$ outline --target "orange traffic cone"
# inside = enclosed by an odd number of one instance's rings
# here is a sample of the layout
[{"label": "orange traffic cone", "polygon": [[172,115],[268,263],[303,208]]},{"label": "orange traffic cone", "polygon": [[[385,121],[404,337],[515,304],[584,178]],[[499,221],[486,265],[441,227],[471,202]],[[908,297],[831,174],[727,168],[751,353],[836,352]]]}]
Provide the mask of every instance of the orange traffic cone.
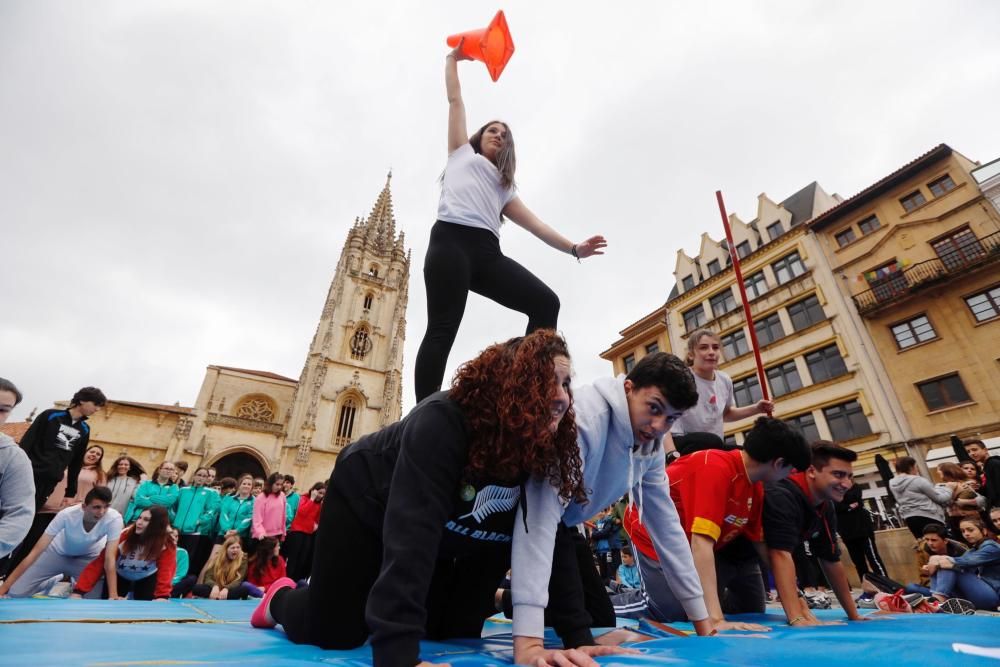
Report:
[{"label": "orange traffic cone", "polygon": [[470,58],[484,62],[493,81],[497,81],[514,51],[514,46],[503,11],[500,9],[486,28],[464,32],[452,35],[447,38],[447,44],[453,48],[462,43],[462,53]]}]

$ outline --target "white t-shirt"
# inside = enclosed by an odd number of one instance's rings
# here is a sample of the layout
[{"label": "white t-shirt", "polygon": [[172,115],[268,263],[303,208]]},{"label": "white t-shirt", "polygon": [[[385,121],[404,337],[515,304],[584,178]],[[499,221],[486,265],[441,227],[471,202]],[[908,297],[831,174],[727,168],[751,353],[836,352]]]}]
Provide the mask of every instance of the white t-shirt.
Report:
[{"label": "white t-shirt", "polygon": [[486,158],[476,152],[467,142],[449,155],[443,178],[438,210],[437,219],[453,223],[490,230],[499,238],[501,210],[516,196],[516,187],[504,188],[500,180],[500,174],[496,166]]},{"label": "white t-shirt", "polygon": [[699,432],[705,432],[714,433],[723,439],[724,433],[723,414],[728,407],[734,406],[734,388],[731,378],[724,372],[716,369],[714,380],[706,380],[694,374],[699,397],[698,403],[693,407],[688,409],[674,424],[671,429],[672,434],[681,434]]},{"label": "white t-shirt", "polygon": [[98,555],[105,545],[109,537],[119,537],[123,529],[122,515],[116,510],[109,508],[103,517],[88,531],[84,530],[83,519],[84,511],[82,505],[75,505],[59,511],[46,529],[44,534],[54,537],[49,547],[58,555],[69,557],[85,556],[92,558]]}]

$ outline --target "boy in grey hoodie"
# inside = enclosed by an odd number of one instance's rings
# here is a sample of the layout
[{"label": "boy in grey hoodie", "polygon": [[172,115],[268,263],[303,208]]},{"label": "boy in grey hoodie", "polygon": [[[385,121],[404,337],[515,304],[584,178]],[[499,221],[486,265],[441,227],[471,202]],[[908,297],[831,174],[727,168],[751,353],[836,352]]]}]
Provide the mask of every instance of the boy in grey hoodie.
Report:
[{"label": "boy in grey hoodie", "polygon": [[896,476],[889,480],[889,488],[897,502],[901,516],[915,538],[922,539],[924,527],[932,523],[946,523],[945,509],[952,501],[952,492],[950,488],[944,487],[938,488],[925,478],[916,474],[916,461],[912,457],[904,456],[895,461]]},{"label": "boy in grey hoodie", "polygon": [[[30,461],[24,451],[6,434],[0,433],[0,558],[7,556],[22,542],[33,521],[35,505],[34,496],[35,492]],[[22,399],[22,395],[15,385],[6,379],[0,378],[0,424],[4,423],[13,409]]]},{"label": "boy in grey hoodie", "polygon": [[700,636],[712,633],[701,586],[688,543],[669,492],[662,439],[675,420],[698,401],[697,390],[690,370],[674,354],[658,353],[646,355],[627,376],[604,378],[574,390],[574,405],[588,503],[562,503],[555,488],[546,480],[529,480],[525,486],[526,520],[515,522],[512,553],[513,633],[516,647],[542,643],[546,606],[550,606],[550,620],[568,648],[593,643],[584,588],[589,579],[599,578],[594,567],[580,567],[576,558],[565,553],[573,547],[567,536],[570,529],[630,492],[657,552],[664,576]]}]

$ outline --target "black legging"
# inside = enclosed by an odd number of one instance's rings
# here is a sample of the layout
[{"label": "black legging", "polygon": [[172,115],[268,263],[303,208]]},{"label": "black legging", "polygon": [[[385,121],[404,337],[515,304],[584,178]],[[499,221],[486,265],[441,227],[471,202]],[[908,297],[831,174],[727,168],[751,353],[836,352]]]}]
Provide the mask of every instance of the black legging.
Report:
[{"label": "black legging", "polygon": [[540,280],[518,263],[502,254],[498,238],[489,230],[441,221],[437,221],[432,228],[424,265],[428,320],[427,328],[415,361],[415,389],[418,402],[441,388],[448,357],[463,317],[469,290],[528,316],[527,333],[544,328],[556,328],[560,304],[557,295]]},{"label": "black legging", "polygon": [[916,539],[922,539],[923,535],[923,529],[930,524],[944,524],[941,520],[936,519],[920,515],[913,515],[904,518],[904,523]]},{"label": "black legging", "polygon": [[[322,507],[309,588],[300,589],[282,589],[275,594],[270,605],[270,613],[292,642],[316,645],[325,649],[350,649],[361,645],[369,636],[365,613],[368,595],[380,572],[382,560],[382,536],[361,521],[332,481]],[[480,638],[485,619],[495,613],[494,596],[510,564],[509,547],[484,549],[474,555],[438,559],[429,588],[427,602],[426,638],[433,639],[461,637]],[[344,535],[350,535],[350,542],[345,544]]]}]

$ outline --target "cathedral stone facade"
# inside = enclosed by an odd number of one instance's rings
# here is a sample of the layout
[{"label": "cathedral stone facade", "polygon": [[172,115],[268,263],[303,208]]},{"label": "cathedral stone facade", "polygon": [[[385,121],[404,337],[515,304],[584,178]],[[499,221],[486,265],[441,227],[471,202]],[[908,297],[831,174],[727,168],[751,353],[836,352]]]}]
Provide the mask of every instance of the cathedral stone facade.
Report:
[{"label": "cathedral stone facade", "polygon": [[276,471],[294,474],[299,490],[328,477],[339,452],[352,441],[400,418],[402,399],[402,369],[410,263],[402,232],[397,234],[390,193],[391,173],[369,216],[356,220],[350,229],[298,380],[265,371],[209,365],[194,407],[163,405],[115,400],[91,419],[91,442],[104,446],[106,464],[123,452],[139,460],[149,473],[163,459],[188,461],[191,469],[201,465],[215,465],[220,477],[248,472],[261,477]]}]

